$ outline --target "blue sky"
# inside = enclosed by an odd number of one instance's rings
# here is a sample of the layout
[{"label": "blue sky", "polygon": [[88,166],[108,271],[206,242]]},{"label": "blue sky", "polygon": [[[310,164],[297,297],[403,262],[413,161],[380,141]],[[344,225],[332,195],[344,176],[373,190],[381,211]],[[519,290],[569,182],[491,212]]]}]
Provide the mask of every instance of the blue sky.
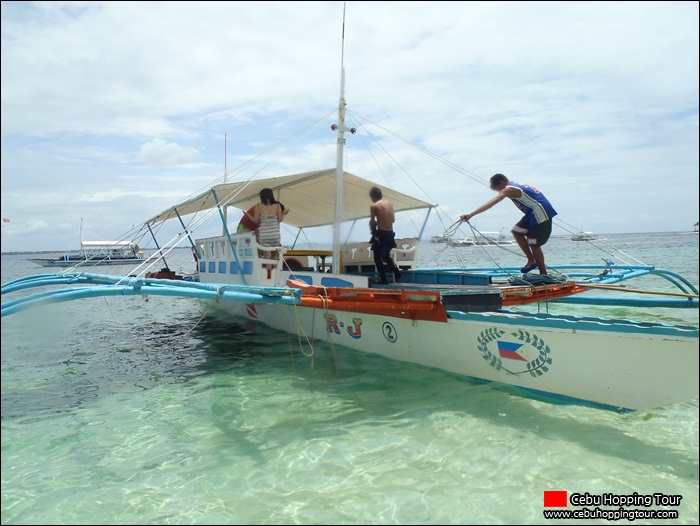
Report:
[{"label": "blue sky", "polygon": [[[494,195],[484,184],[496,171],[544,191],[558,211],[553,236],[580,229],[599,233],[688,231],[698,219],[698,2],[346,2],[344,57],[349,124],[370,128],[373,136],[387,136],[387,129],[462,168],[456,172],[397,143],[396,166],[377,175],[351,152],[363,145],[362,132],[348,137],[347,170],[439,205],[425,232],[440,235],[451,223]],[[134,226],[213,183],[260,152],[318,122],[319,128],[260,176],[267,177],[330,167],[335,163],[335,136],[330,130],[339,96],[343,2],[177,2],[2,2],[2,217],[2,251],[61,250],[76,248],[81,217],[85,239],[119,239]],[[471,220],[474,227],[487,232],[511,227],[521,215],[506,201]],[[396,232],[409,237],[408,226],[397,221]]]}]

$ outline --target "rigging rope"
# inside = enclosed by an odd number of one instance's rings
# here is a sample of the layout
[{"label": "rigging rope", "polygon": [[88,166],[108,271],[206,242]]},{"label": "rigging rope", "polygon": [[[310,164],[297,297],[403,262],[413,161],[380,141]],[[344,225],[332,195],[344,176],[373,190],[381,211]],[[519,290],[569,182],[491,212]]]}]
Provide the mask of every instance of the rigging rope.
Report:
[{"label": "rigging rope", "polygon": [[538,286],[564,283],[569,280],[567,276],[556,271],[554,275],[547,274],[543,275],[535,274],[531,275],[525,274],[518,276],[513,275],[506,281],[511,285],[516,285],[521,286],[525,285]]}]

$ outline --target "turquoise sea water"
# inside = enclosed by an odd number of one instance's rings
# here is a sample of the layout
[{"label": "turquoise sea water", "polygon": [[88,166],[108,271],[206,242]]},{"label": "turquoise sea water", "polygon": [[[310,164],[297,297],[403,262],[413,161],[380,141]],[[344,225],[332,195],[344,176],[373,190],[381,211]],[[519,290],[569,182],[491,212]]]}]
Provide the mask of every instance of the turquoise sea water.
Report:
[{"label": "turquoise sea water", "polygon": [[[610,523],[604,519],[544,519],[543,492],[556,490],[593,495],[681,495],[680,506],[628,506],[624,509],[677,510],[679,519],[636,519],[637,524],[698,524],[698,399],[648,412],[621,414],[587,407],[559,405],[523,398],[489,385],[475,385],[440,372],[320,343],[302,346],[282,333],[222,316],[189,299],[91,298],[49,306],[2,318],[2,524],[483,524]],[[698,234],[611,235],[594,246],[554,237],[545,248],[548,263],[599,263],[603,257],[654,265],[679,272],[698,284]],[[440,244],[423,244],[421,257],[425,265],[519,265],[523,257],[496,247],[447,249]],[[35,266],[24,255],[2,255],[2,282],[52,270]],[[641,318],[698,325],[698,310],[659,309],[639,314]],[[172,269],[191,271],[194,265],[187,250],[167,261]],[[584,307],[558,305],[551,312],[577,312]],[[633,308],[619,308],[613,315],[632,318]],[[672,290],[663,282],[650,282],[647,288]]]}]

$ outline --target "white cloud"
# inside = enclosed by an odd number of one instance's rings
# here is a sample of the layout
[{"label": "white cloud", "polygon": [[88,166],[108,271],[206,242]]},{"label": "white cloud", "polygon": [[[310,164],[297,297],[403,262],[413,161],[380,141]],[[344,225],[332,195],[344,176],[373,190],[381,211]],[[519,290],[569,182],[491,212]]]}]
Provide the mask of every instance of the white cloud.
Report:
[{"label": "white cloud", "polygon": [[[428,224],[428,234],[436,233],[493,195],[482,183],[497,171],[541,188],[555,204],[562,224],[602,233],[687,230],[698,220],[698,3],[689,2],[347,2],[344,49],[348,119],[361,132],[348,138],[347,169],[358,174],[387,179],[404,191],[440,204],[445,216]],[[335,138],[329,129],[338,100],[343,2],[2,2],[2,215],[13,220],[3,228],[3,250],[64,250],[73,241],[80,218],[106,229],[94,238],[116,238],[136,223],[179,201],[281,140],[288,139],[287,154],[278,153],[279,168],[269,175],[327,167],[335,161]],[[378,171],[372,158],[359,156],[367,131],[391,139],[376,123],[462,167],[457,173],[392,140],[392,156]],[[502,203],[474,220],[481,230],[495,231],[518,220],[517,209]],[[314,121],[320,124],[305,143],[297,134]]]},{"label": "white cloud", "polygon": [[198,154],[196,148],[184,147],[175,143],[169,143],[164,140],[156,138],[144,144],[141,148],[139,157],[141,161],[148,165],[165,166],[175,166],[188,164],[194,161]]}]

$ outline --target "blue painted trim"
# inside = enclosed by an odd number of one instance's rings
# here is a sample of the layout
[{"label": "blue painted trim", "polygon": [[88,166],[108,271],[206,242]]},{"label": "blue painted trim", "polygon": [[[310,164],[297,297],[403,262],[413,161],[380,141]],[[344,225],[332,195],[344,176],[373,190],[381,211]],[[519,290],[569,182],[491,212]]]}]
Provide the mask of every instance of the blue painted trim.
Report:
[{"label": "blue painted trim", "polygon": [[[447,310],[448,316],[455,319],[483,322],[491,322],[495,324],[516,325],[524,325],[539,328],[549,328],[569,330],[603,332],[620,332],[632,334],[644,333],[648,335],[683,337],[698,339],[699,335],[699,327],[684,325],[670,325],[652,322],[638,322],[629,320],[586,317],[540,313],[536,314],[524,312],[508,311],[501,311],[501,314],[490,312],[469,313]],[[518,315],[515,317],[502,316],[502,313]]]},{"label": "blue painted trim", "polygon": [[332,277],[323,277],[321,280],[321,285],[328,287],[341,287],[354,288],[353,283],[338,278]]},{"label": "blue painted trim", "polygon": [[636,410],[587,400],[578,398],[555,394],[540,390],[496,382],[448,372],[441,369],[430,368],[440,372],[445,372],[449,375],[460,380],[465,380],[478,385],[492,385],[502,391],[509,391],[521,396],[560,405],[576,405],[611,411],[623,414],[637,412]]}]

